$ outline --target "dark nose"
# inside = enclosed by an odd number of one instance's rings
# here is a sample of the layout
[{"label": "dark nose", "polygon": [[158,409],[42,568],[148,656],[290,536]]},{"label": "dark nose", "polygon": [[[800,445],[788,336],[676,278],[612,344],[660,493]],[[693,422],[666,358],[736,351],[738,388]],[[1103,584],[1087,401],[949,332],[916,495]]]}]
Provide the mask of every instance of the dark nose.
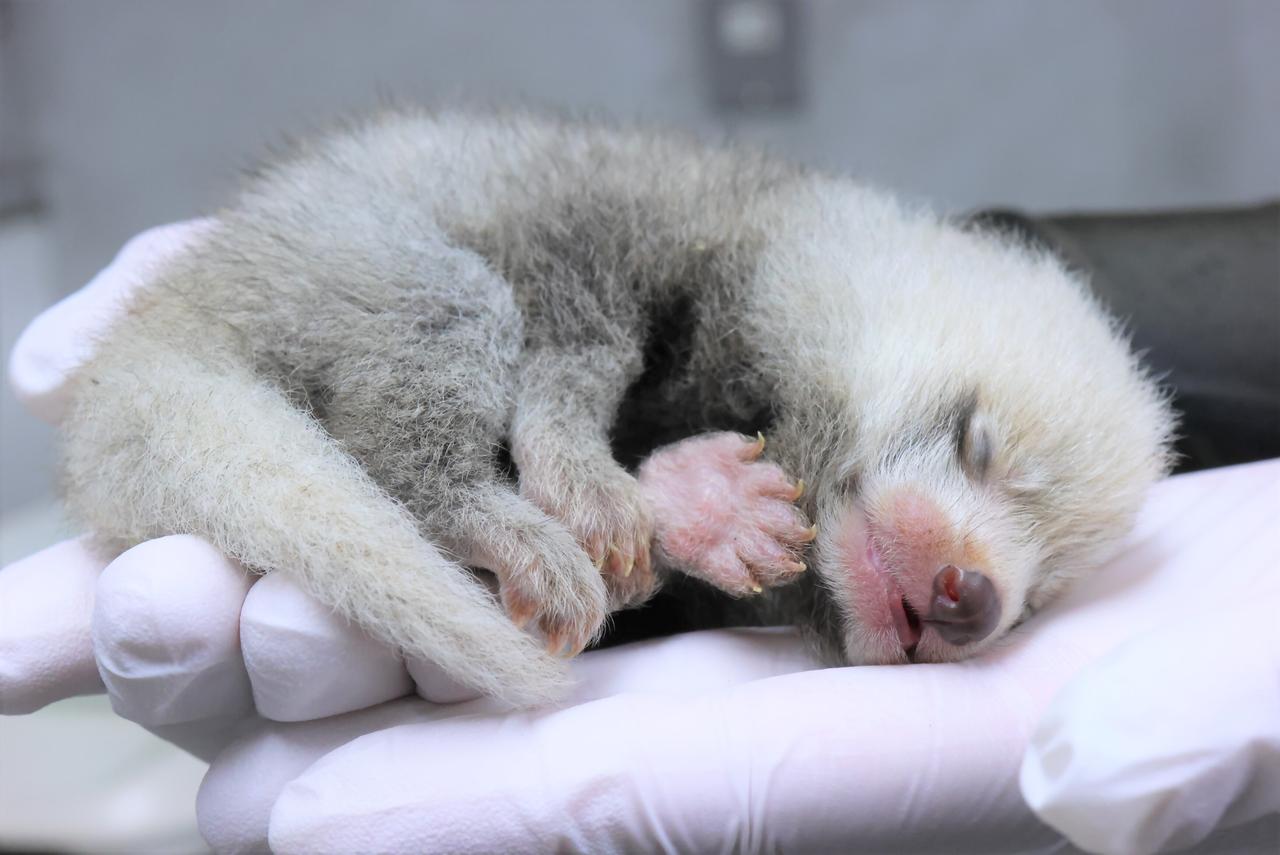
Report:
[{"label": "dark nose", "polygon": [[935,575],[932,591],[932,602],[927,620],[945,641],[954,645],[963,645],[976,642],[986,637],[995,629],[1000,617],[999,597],[993,583],[984,575],[975,571],[966,571],[948,564]]}]

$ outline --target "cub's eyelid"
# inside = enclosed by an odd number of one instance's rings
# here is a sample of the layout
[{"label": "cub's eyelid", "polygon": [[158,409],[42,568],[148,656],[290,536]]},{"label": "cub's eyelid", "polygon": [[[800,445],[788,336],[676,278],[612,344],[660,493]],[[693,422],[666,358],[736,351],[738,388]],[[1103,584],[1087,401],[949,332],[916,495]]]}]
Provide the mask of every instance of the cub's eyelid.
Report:
[{"label": "cub's eyelid", "polygon": [[981,413],[975,413],[970,416],[962,434],[958,453],[962,465],[970,476],[976,479],[982,479],[986,477],[991,467],[994,455],[994,439],[991,424]]}]

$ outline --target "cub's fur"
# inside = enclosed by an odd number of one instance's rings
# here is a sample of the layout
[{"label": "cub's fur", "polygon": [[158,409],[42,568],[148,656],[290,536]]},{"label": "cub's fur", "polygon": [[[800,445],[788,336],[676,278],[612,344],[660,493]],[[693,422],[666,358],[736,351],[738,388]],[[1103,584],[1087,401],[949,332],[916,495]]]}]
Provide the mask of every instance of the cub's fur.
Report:
[{"label": "cub's fur", "polygon": [[[971,510],[962,524],[990,537],[1007,564],[992,571],[1007,595],[1007,625],[1105,557],[1129,524],[1147,485],[1164,471],[1171,419],[1165,402],[1081,282],[1052,258],[911,209],[849,181],[789,166],[753,152],[708,148],[684,138],[517,114],[494,116],[393,111],[304,144],[255,175],[199,247],[168,267],[112,330],[77,379],[63,447],[66,495],[73,512],[118,549],[171,532],[195,532],[257,571],[296,573],[316,597],[406,653],[432,658],[465,683],[520,704],[552,698],[565,686],[563,663],[515,625],[463,564],[495,570],[508,608],[575,650],[595,632],[608,609],[644,599],[650,590],[609,584],[580,544],[585,536],[642,541],[649,530],[631,477],[614,459],[620,437],[672,440],[712,429],[769,427],[772,457],[810,486],[801,507],[822,525],[840,508],[908,478]],[[825,530],[811,551],[818,574],[787,595],[824,622],[852,661],[864,660]],[[979,410],[995,464],[970,478],[952,439],[959,409]],[[519,490],[504,471],[505,446],[521,470]]]}]

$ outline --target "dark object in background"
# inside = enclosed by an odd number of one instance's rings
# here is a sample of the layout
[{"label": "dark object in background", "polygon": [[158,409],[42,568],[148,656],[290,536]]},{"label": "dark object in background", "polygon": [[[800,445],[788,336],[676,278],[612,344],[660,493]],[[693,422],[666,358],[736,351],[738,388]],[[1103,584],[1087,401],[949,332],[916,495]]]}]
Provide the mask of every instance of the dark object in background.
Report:
[{"label": "dark object in background", "polygon": [[977,225],[1007,230],[1048,247],[1074,267],[1088,271],[1095,291],[1132,331],[1134,344],[1175,392],[1175,406],[1183,416],[1177,450],[1180,455],[1176,471],[1184,472],[1280,456],[1280,202],[1249,208],[1158,213],[1030,217],[1007,209],[981,212],[970,218]]},{"label": "dark object in background", "polygon": [[[1035,218],[1010,210],[982,211],[969,217],[974,226],[1002,230],[1048,247],[1074,267],[1089,272],[1094,290],[1131,329],[1135,345],[1175,392],[1175,405],[1183,417],[1177,447],[1179,473],[1280,456],[1280,207],[1280,203],[1250,208],[1145,214],[1072,215]],[[761,617],[749,604],[727,602],[724,596],[699,583],[679,576],[644,608],[615,613],[601,647],[698,629],[760,623]]]}]

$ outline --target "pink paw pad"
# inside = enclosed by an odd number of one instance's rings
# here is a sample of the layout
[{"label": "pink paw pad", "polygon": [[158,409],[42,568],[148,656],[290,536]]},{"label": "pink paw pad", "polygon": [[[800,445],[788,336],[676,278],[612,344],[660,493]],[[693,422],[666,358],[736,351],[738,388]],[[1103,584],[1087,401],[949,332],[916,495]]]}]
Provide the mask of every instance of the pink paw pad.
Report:
[{"label": "pink paw pad", "polygon": [[735,596],[761,592],[762,588],[787,582],[806,569],[799,556],[816,533],[794,504],[803,491],[803,483],[792,483],[779,466],[759,459],[764,449],[763,437],[750,439],[734,433],[717,433],[686,440],[654,453],[640,469],[639,480],[654,515],[655,542],[669,563]]}]

